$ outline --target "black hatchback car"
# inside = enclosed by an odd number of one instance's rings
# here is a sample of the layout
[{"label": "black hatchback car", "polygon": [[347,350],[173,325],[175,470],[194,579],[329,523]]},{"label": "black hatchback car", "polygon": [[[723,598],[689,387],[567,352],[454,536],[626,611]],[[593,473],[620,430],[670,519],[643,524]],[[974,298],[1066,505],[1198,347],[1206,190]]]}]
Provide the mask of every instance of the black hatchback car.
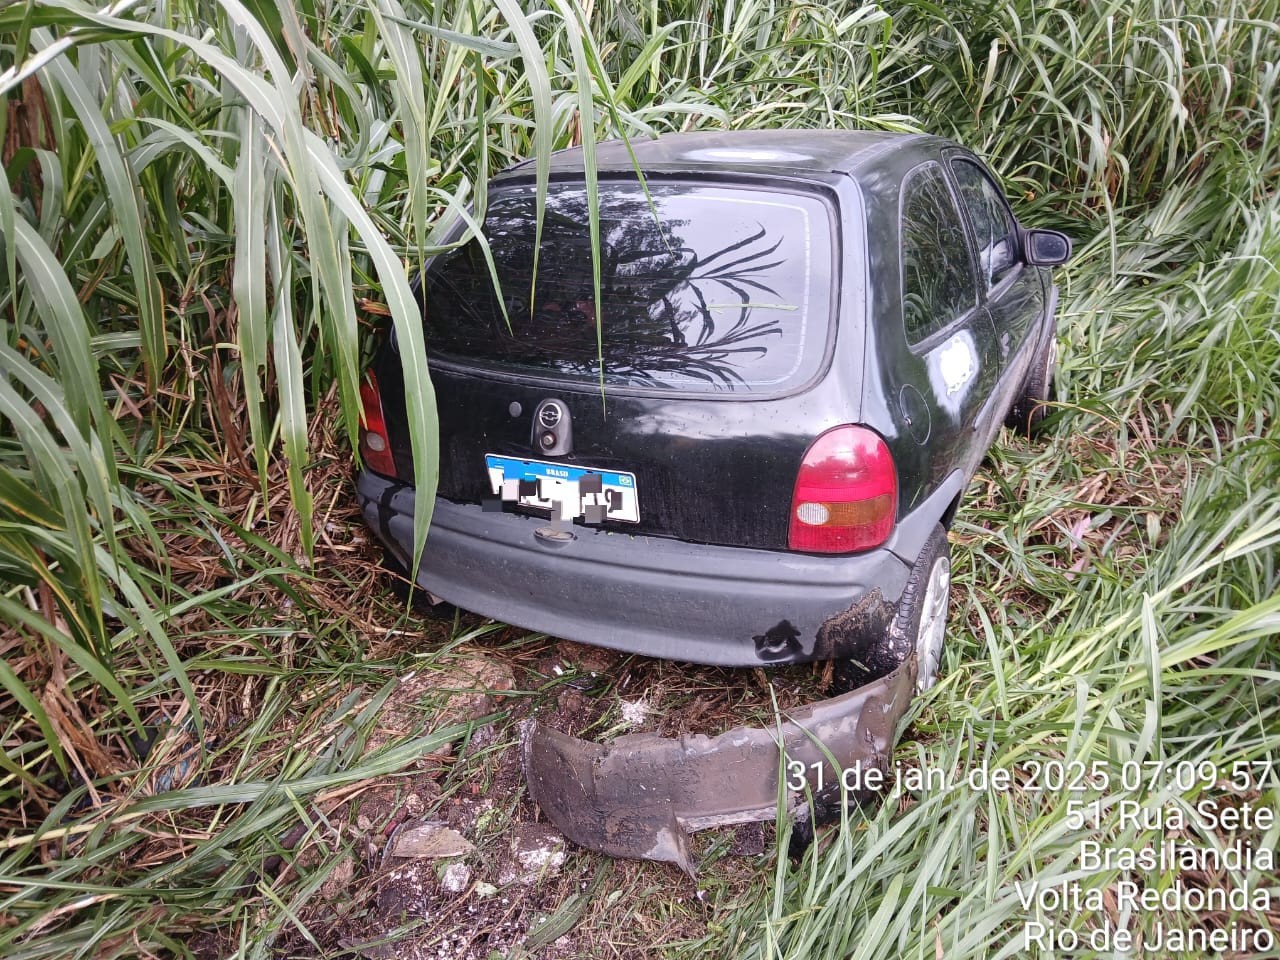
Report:
[{"label": "black hatchback car", "polygon": [[[918,687],[936,678],[948,602],[949,566],[945,532],[968,482],[1002,424],[1034,426],[1053,381],[1056,290],[1047,267],[1066,261],[1071,247],[1063,234],[1020,227],[991,173],[970,151],[940,138],[877,132],[764,131],[670,135],[638,144],[604,143],[597,150],[601,285],[596,299],[582,152],[556,153],[539,236],[533,163],[512,166],[492,181],[484,226],[500,288],[476,239],[435,258],[417,280],[440,423],[439,497],[416,580],[431,596],[512,624],[577,641],[684,661],[743,666],[840,658],[882,676],[916,650]],[[396,560],[408,564],[414,494],[398,346],[391,337],[376,356],[366,387],[359,493],[365,517]]]}]

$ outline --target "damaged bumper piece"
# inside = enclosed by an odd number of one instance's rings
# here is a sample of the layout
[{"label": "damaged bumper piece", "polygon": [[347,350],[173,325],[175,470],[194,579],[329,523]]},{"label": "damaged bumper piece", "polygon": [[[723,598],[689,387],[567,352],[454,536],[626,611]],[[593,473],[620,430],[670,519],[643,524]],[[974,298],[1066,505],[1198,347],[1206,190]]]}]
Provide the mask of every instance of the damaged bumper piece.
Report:
[{"label": "damaged bumper piece", "polygon": [[[785,777],[801,763],[811,792],[817,792],[817,763],[825,769],[825,785],[838,781],[829,767],[832,758],[841,769],[887,767],[897,727],[913,696],[917,661],[913,655],[887,675],[847,693],[791,711],[777,727],[737,728],[718,736],[692,735],[669,739],[648,733],[627,735],[602,745],[574,738],[534,721],[528,721],[522,733],[523,766],[531,796],[556,827],[576,844],[613,856],[672,862],[693,876],[694,870],[688,839],[691,832],[711,827],[775,819],[778,809],[780,770]],[[804,817],[806,792],[787,790],[785,804],[791,812]],[[780,765],[779,744],[785,754],[789,769]]]},{"label": "damaged bumper piece", "polygon": [[[865,663],[891,623],[915,561],[946,506],[959,493],[959,474],[897,526],[884,547],[846,555],[820,555],[688,542],[669,537],[619,533],[575,526],[569,540],[544,539],[538,532],[547,522],[537,517],[489,511],[478,505],[437,498],[416,581],[424,590],[455,605],[513,625],[572,641],[685,662],[747,667],[852,658]],[[415,488],[365,470],[358,477],[360,504],[367,522],[400,563],[411,566]]]}]

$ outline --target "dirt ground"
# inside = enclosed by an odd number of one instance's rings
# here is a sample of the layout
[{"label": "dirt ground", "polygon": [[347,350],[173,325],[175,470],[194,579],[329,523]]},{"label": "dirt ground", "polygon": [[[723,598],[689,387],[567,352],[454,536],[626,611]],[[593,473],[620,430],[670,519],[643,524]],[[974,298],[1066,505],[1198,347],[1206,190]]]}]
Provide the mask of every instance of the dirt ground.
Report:
[{"label": "dirt ground", "polygon": [[[286,901],[290,919],[273,941],[276,957],[457,958],[648,958],[660,950],[701,955],[700,940],[722,940],[736,905],[766,898],[774,876],[774,824],[712,830],[693,836],[697,882],[670,864],[615,860],[577,847],[557,834],[527,795],[518,755],[519,722],[533,715],[561,731],[602,742],[625,732],[718,734],[741,724],[773,722],[775,703],[782,711],[831,694],[831,670],[813,666],[732,671],[649,659],[535,635],[464,612],[406,608],[405,584],[381,568],[382,555],[350,494],[350,455],[335,434],[336,417],[321,421],[313,440],[317,460],[308,478],[317,505],[314,575],[298,585],[313,630],[328,630],[326,658],[347,668],[356,660],[371,665],[354,687],[339,672],[318,672],[314,691],[289,688],[299,707],[260,738],[281,755],[325,749],[334,722],[301,701],[329,702],[345,719],[365,714],[382,676],[396,681],[371,723],[358,730],[366,757],[454,724],[469,724],[469,733],[412,761],[393,775],[365,780],[320,795],[279,835],[262,844],[275,851],[253,878],[258,890]],[[208,693],[207,725],[229,743],[255,714],[268,687],[254,677],[217,681]],[[212,588],[220,568],[212,545],[174,541],[174,554],[206,558],[189,573],[189,590]],[[189,945],[200,958],[222,956],[231,949],[226,928],[197,934]],[[259,585],[251,603],[293,624],[293,601]],[[316,656],[315,645],[304,640],[272,652],[286,668]],[[298,551],[296,516],[284,510],[284,520],[271,529],[280,549]],[[226,488],[224,508],[245,510],[257,486],[234,484]]]},{"label": "dirt ground", "polygon": [[[487,960],[492,957],[652,957],[656,946],[701,941],[738,899],[761,897],[774,857],[774,824],[752,824],[695,835],[694,846],[701,862],[696,883],[669,864],[619,861],[584,850],[565,840],[529,800],[518,760],[519,721],[533,715],[567,733],[604,741],[623,732],[714,733],[773,717],[772,697],[783,710],[825,695],[831,679],[813,666],[765,672],[700,668],[625,655],[505,629],[452,647],[437,663],[401,677],[380,713],[368,746],[372,750],[420,731],[471,721],[472,733],[399,775],[368,783],[328,817],[332,832],[316,837],[308,861],[323,864],[327,875],[301,918],[315,942],[296,936],[283,945],[283,955],[353,956],[415,960]],[[442,641],[487,622],[469,613],[452,623],[433,624]]]},{"label": "dirt ground", "polygon": [[[335,611],[360,638],[365,659],[405,665],[369,732],[366,750],[373,751],[452,724],[471,723],[471,733],[391,776],[361,783],[321,814],[322,827],[285,841],[293,854],[287,869],[305,871],[313,890],[298,909],[296,929],[276,940],[280,957],[435,958],[647,958],[659,951],[699,956],[698,942],[714,937],[721,945],[735,905],[769,896],[775,857],[775,825],[760,824],[696,833],[693,844],[700,872],[695,883],[673,865],[615,860],[577,847],[561,838],[528,797],[518,760],[519,723],[532,715],[564,732],[599,741],[627,732],[718,734],[737,725],[772,722],[776,706],[784,710],[834,694],[830,665],[748,670],[717,669],[643,658],[525,633],[464,612],[440,620],[419,607],[407,616],[393,578],[377,569],[380,555],[346,492],[345,466],[331,470],[326,484],[339,492],[316,499],[330,504],[317,569],[342,568],[343,577],[321,578],[310,586],[320,607]],[[1080,567],[1104,532],[1079,525]],[[989,483],[976,500],[991,505],[1004,495]],[[359,584],[355,598],[342,584]]]}]

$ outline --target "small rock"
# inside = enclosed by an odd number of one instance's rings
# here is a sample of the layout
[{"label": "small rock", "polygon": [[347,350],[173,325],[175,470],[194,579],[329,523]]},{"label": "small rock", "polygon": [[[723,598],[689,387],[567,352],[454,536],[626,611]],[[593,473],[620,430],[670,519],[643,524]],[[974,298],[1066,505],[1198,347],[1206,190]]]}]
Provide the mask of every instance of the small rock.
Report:
[{"label": "small rock", "polygon": [[355,862],[350,856],[344,856],[336,864],[320,887],[320,894],[322,898],[333,903],[335,907],[349,905],[350,901],[349,893],[355,870]]},{"label": "small rock", "polygon": [[627,724],[632,727],[642,725],[649,715],[650,708],[648,703],[644,698],[633,701],[622,700],[620,705],[621,719]]},{"label": "small rock", "polygon": [[493,744],[497,741],[497,731],[495,725],[491,723],[477,728],[472,734],[468,743],[467,755],[475,755]]},{"label": "small rock", "polygon": [[472,873],[470,868],[462,862],[456,862],[449,865],[441,877],[441,886],[445,891],[455,894],[461,894],[468,886],[471,880]]},{"label": "small rock", "polygon": [[571,718],[575,718],[588,709],[592,701],[577,689],[570,687],[566,687],[557,696],[557,710],[561,715]]},{"label": "small rock", "polygon": [[455,830],[438,821],[424,821],[416,823],[407,823],[396,830],[388,845],[387,856],[402,858],[424,858],[433,859],[462,856],[474,850],[474,846]]},{"label": "small rock", "polygon": [[437,723],[452,723],[477,718],[493,710],[496,702],[492,692],[514,689],[514,674],[511,667],[500,661],[477,657],[471,657],[451,662],[432,678],[432,685],[438,689],[453,689],[443,711],[437,718]]},{"label": "small rock", "polygon": [[526,824],[517,828],[512,838],[511,847],[514,869],[505,871],[502,879],[506,882],[514,881],[524,885],[531,885],[541,880],[558,874],[566,859],[564,837],[549,824]]}]

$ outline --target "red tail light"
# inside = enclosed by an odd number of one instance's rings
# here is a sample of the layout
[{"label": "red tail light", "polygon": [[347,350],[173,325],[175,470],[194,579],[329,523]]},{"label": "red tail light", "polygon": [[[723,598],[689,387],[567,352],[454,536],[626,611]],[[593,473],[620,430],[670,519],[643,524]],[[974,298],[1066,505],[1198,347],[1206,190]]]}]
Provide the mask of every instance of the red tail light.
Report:
[{"label": "red tail light", "polygon": [[897,509],[897,476],[891,454],[881,437],[867,428],[843,424],[820,435],[808,448],[799,468],[791,510],[789,548],[798,551],[833,553],[845,553],[873,548],[883,543],[892,531]]},{"label": "red tail light", "polygon": [[360,391],[363,410],[363,423],[360,430],[359,448],[364,465],[374,472],[392,477],[397,475],[395,463],[391,450],[383,413],[380,392],[374,374],[370,370],[361,384]]}]

